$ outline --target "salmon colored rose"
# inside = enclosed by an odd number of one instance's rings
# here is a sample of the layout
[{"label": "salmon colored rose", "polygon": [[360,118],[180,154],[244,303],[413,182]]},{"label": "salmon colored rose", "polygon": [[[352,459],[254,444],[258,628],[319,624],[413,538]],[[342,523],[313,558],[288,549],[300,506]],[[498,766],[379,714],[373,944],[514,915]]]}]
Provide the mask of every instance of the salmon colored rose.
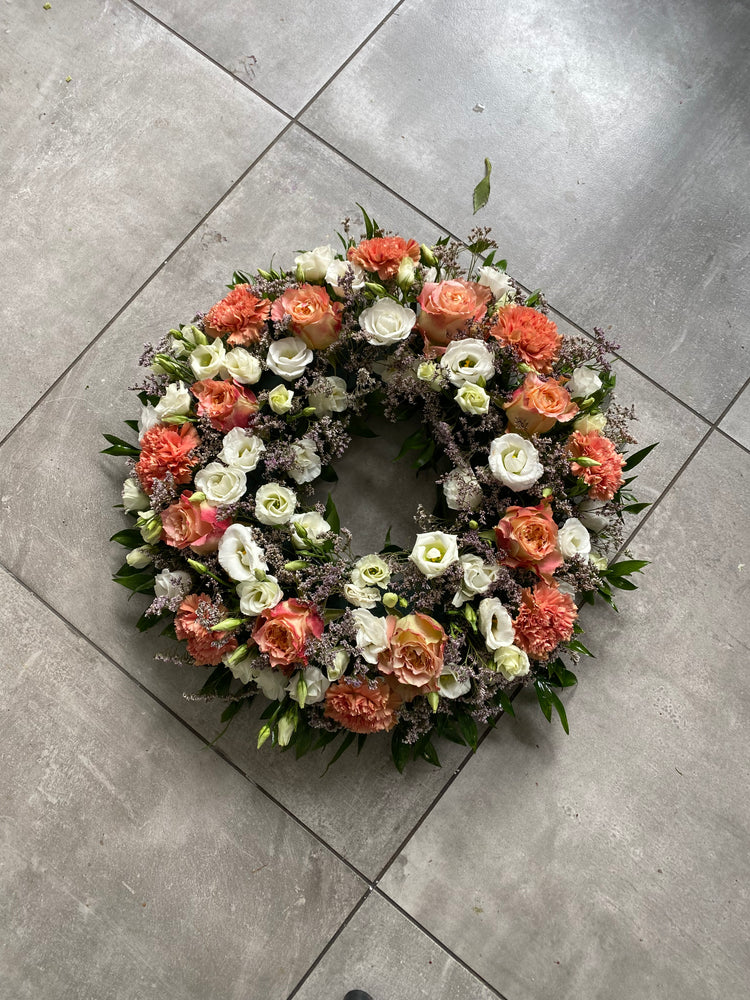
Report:
[{"label": "salmon colored rose", "polygon": [[196,457],[191,457],[191,453],[200,443],[200,438],[194,427],[187,423],[178,428],[158,425],[146,431],[141,440],[141,451],[139,460],[135,467],[135,471],[145,491],[150,492],[156,480],[162,480],[169,474],[173,477],[175,484],[181,484],[189,482],[191,478],[191,470],[200,460]]},{"label": "salmon colored rose", "polygon": [[516,641],[516,645],[529,655],[538,659],[544,659],[558,644],[571,638],[577,611],[572,597],[568,594],[563,594],[554,586],[539,584],[532,590],[524,588],[518,614],[513,623]]},{"label": "salmon colored rose", "polygon": [[237,648],[237,639],[222,632],[213,633],[203,625],[201,619],[206,620],[207,615],[216,616],[217,610],[222,618],[226,616],[226,609],[222,606],[216,607],[208,594],[197,595],[193,593],[183,600],[175,617],[175,632],[178,639],[187,640],[187,649],[197,665],[218,665],[223,657]]},{"label": "salmon colored rose", "polygon": [[386,621],[386,636],[389,647],[378,656],[378,667],[381,673],[394,676],[400,683],[428,690],[437,690],[437,682],[443,668],[443,654],[447,636],[440,624],[426,614],[414,613],[400,619],[389,615]]},{"label": "salmon colored rose", "polygon": [[291,675],[297,663],[308,664],[305,650],[308,637],[320,638],[323,631],[324,623],[316,607],[312,604],[291,598],[263,611],[256,621],[252,636],[261,651],[268,655],[272,666],[280,668],[287,676]]},{"label": "salmon colored rose", "polygon": [[246,428],[258,410],[257,398],[252,391],[231,381],[205,379],[192,384],[191,391],[198,400],[198,415],[206,417],[214,428],[226,433],[235,427]]},{"label": "salmon colored rose", "polygon": [[574,418],[579,411],[578,405],[572,401],[568,392],[557,379],[543,379],[531,372],[526,377],[523,384],[514,392],[510,402],[504,405],[508,419],[510,429],[529,435],[540,434],[552,428],[556,422],[567,422]]},{"label": "salmon colored rose", "polygon": [[420,249],[415,240],[411,239],[407,242],[402,237],[386,237],[360,241],[359,245],[348,250],[348,260],[358,264],[366,271],[377,274],[381,280],[387,280],[396,276],[403,257],[410,257],[415,263],[419,261],[420,255]]},{"label": "salmon colored rose", "polygon": [[558,529],[553,519],[550,504],[543,502],[538,505],[531,507],[510,506],[495,529],[496,543],[502,555],[501,565],[532,570],[543,579],[549,582],[554,571],[564,562],[558,546]]},{"label": "salmon colored rose", "polygon": [[265,324],[269,317],[271,304],[269,300],[258,298],[252,294],[251,287],[247,284],[241,284],[232,289],[226,297],[212,307],[204,318],[204,328],[206,335],[214,338],[228,334],[228,342],[233,345],[248,345],[259,341]]},{"label": "salmon colored rose", "polygon": [[288,289],[272,304],[271,317],[275,322],[279,322],[287,316],[290,318],[289,327],[311,350],[320,350],[328,347],[338,339],[341,325],[342,304],[331,300],[326,289],[317,285],[303,284],[296,288]]},{"label": "salmon colored rose", "polygon": [[491,335],[501,342],[515,349],[523,361],[543,373],[552,371],[552,364],[558,355],[562,340],[555,324],[540,312],[528,307],[510,304],[499,310],[495,324],[490,331]]},{"label": "salmon colored rose", "polygon": [[167,545],[180,549],[189,548],[196,553],[205,554],[217,551],[220,540],[224,532],[232,523],[231,519],[223,520],[219,519],[215,508],[206,503],[190,503],[190,493],[184,492],[179,501],[166,508],[161,514],[163,538]]},{"label": "salmon colored rose", "polygon": [[623,482],[622,468],[627,460],[617,450],[613,442],[594,431],[586,434],[575,431],[569,441],[568,447],[571,455],[575,458],[585,457],[600,462],[598,466],[584,466],[575,462],[571,465],[573,473],[584,480],[589,486],[589,497],[600,500],[611,500]]},{"label": "salmon colored rose", "polygon": [[446,347],[453,334],[462,329],[471,321],[479,321],[484,317],[491,293],[489,288],[478,284],[460,279],[425,284],[418,298],[420,310],[417,326],[424,336],[426,348],[433,347]]},{"label": "salmon colored rose", "polygon": [[371,733],[391,730],[396,723],[396,711],[400,703],[398,696],[384,678],[373,679],[348,677],[332,684],[326,689],[324,715],[351,732],[360,733]]}]

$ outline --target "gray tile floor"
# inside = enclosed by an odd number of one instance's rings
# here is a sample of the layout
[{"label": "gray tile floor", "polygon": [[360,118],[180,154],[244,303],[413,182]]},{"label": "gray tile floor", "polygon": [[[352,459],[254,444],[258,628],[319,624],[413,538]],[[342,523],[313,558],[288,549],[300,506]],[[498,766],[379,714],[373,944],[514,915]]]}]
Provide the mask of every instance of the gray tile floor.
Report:
[{"label": "gray tile floor", "polygon": [[[0,416],[0,619],[2,626],[0,761],[0,997],[60,1000],[144,997],[335,1000],[357,985],[378,1000],[745,997],[750,966],[749,761],[750,398],[748,345],[750,8],[747,3],[493,0],[310,0],[305,5],[184,0],[51,0],[51,5],[5,1],[0,15],[3,230],[0,278],[6,344]],[[513,273],[529,287],[544,287],[564,329],[603,324],[622,345],[621,398],[637,403],[642,440],[663,442],[642,466],[641,493],[655,504],[632,527],[631,549],[654,562],[618,617],[601,608],[587,615],[595,659],[567,698],[571,737],[548,725],[525,697],[471,758],[448,745],[441,772],[425,765],[399,777],[377,745],[320,777],[321,763],[254,751],[249,724],[207,749],[217,730],[214,710],[181,697],[196,679],[153,659],[155,640],[132,634],[137,610],[108,580],[116,557],[105,540],[119,527],[117,463],[98,454],[100,434],[133,413],[127,387],[142,343],[217,299],[231,270],[326,241],[359,200],[391,228],[426,241],[470,228],[470,194],[486,154],[494,163],[492,198],[480,221],[493,225]],[[341,489],[338,502],[349,523],[393,520],[387,500],[363,510],[355,491]]]}]

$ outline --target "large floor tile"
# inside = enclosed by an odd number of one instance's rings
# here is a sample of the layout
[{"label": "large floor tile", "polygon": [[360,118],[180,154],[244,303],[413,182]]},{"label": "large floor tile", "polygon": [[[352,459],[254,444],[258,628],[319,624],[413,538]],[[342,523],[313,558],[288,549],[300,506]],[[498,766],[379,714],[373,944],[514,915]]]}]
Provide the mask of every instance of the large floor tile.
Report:
[{"label": "large floor tile", "polygon": [[750,385],[743,392],[722,420],[720,426],[722,430],[731,436],[745,448],[750,449]]},{"label": "large floor tile", "polygon": [[211,996],[253,1000],[284,1000],[363,893],[362,883],[347,867],[194,736],[4,572],[0,576],[0,625],[2,629],[0,772],[0,978],[3,997],[26,998],[141,1000],[145,997],[203,1000]]},{"label": "large floor tile", "polygon": [[[387,873],[382,888],[511,1000],[659,997],[665,1000],[700,1000],[705,997],[745,998],[750,967],[750,882],[747,730],[750,723],[750,685],[746,669],[750,639],[748,623],[750,514],[744,501],[750,481],[750,458],[730,441],[714,433],[640,532],[635,546],[640,557],[652,559],[638,592],[624,596],[620,617],[603,608],[588,615],[592,647],[599,658],[586,667],[584,683],[567,697],[571,736],[547,724],[529,697],[518,700],[519,721],[505,720],[484,744]],[[709,483],[721,511],[699,501]]]},{"label": "large floor tile", "polygon": [[348,990],[361,989],[377,1000],[489,1000],[497,996],[377,893],[373,893],[356,913],[296,995],[294,1000],[341,1000]]},{"label": "large floor tile", "polygon": [[8,78],[0,94],[0,173],[3,179],[3,251],[0,257],[0,322],[15,346],[5,356],[0,434],[1,438],[109,320],[284,126],[286,119],[125,0],[67,0],[44,11],[43,4],[4,4],[0,17],[4,75]]},{"label": "large floor tile", "polygon": [[396,4],[398,0],[372,0],[368,3],[353,4],[348,0],[320,0],[287,6],[268,0],[253,3],[251,12],[242,0],[230,0],[219,5],[207,4],[201,0],[140,0],[143,6],[200,49],[219,62],[232,73],[294,116],[331,77]]},{"label": "large floor tile", "polygon": [[587,327],[612,324],[627,356],[704,415],[715,419],[750,373],[744,292],[750,283],[750,220],[745,193],[750,185],[750,152],[746,97],[750,83],[750,9],[745,3],[707,4],[699,0],[675,0],[648,6],[638,2],[525,0],[509,5],[486,0],[408,0],[302,117],[306,124],[450,229],[463,235],[471,225],[471,192],[487,155],[494,163],[492,198],[478,219],[494,227],[513,274],[531,287],[543,287],[559,309]]}]

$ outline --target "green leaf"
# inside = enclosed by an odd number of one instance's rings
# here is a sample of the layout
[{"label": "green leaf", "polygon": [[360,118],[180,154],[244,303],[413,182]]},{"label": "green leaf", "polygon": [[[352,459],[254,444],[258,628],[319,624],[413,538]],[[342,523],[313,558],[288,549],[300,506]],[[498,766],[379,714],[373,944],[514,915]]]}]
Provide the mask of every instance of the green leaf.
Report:
[{"label": "green leaf", "polygon": [[428,739],[424,745],[420,745],[419,750],[419,756],[435,767],[442,767],[439,757],[435,748],[431,741]]},{"label": "green leaf", "polygon": [[338,476],[332,465],[326,465],[321,469],[320,477],[323,481],[330,482],[338,482]]},{"label": "green leaf", "polygon": [[333,756],[329,762],[323,774],[325,774],[334,763],[338,760],[354,741],[356,734],[350,731],[344,738]]},{"label": "green leaf", "polygon": [[500,261],[495,265],[499,270],[506,271],[507,269],[507,263],[508,263],[506,259],[504,259]]},{"label": "green leaf", "polygon": [[132,448],[134,447],[132,443],[118,437],[114,435],[108,434],[103,434],[104,437],[110,444],[123,446],[127,448]]},{"label": "green leaf", "polygon": [[418,471],[428,465],[431,461],[434,455],[436,446],[436,442],[432,439],[426,447],[415,460],[413,464],[414,468]]},{"label": "green leaf", "polygon": [[497,703],[504,713],[514,717],[515,715],[512,703],[507,693],[499,689],[494,696],[494,701]]},{"label": "green leaf", "polygon": [[611,585],[621,590],[630,591],[637,590],[638,586],[625,578],[614,577],[610,579]]},{"label": "green leaf", "polygon": [[364,746],[367,739],[367,733],[363,733],[358,735],[357,744],[357,755],[359,756]]},{"label": "green leaf", "polygon": [[359,203],[355,203],[362,213],[364,221],[367,239],[372,239],[375,230],[375,226],[364,208]]},{"label": "green leaf", "polygon": [[138,421],[133,419],[129,419],[124,421],[125,424],[137,434],[139,433],[139,426]]},{"label": "green leaf", "polygon": [[552,709],[554,708],[558,715],[562,724],[564,731],[569,735],[569,727],[567,718],[563,704],[553,688],[545,681],[541,679],[536,679],[534,684],[540,706],[547,720],[551,722]]},{"label": "green leaf", "polygon": [[629,471],[634,468],[644,460],[653,449],[657,446],[659,442],[657,442],[640,450],[627,458],[625,465],[623,467],[623,471]]},{"label": "green leaf", "polygon": [[636,572],[641,572],[643,568],[649,564],[649,560],[624,560],[608,566],[602,575],[607,577],[611,581],[611,577],[617,577],[626,576]]},{"label": "green leaf", "polygon": [[537,288],[526,300],[524,304],[527,307],[532,307],[538,303],[541,297],[541,290]]},{"label": "green leaf", "polygon": [[394,730],[391,742],[391,752],[394,763],[400,773],[403,773],[405,766],[409,759],[412,749],[413,748],[403,742],[397,728]]},{"label": "green leaf", "polygon": [[211,673],[206,681],[198,692],[199,695],[209,695],[224,696],[228,694],[230,689],[233,677],[230,669],[223,664],[219,664]]},{"label": "green leaf", "polygon": [[347,430],[353,435],[365,438],[373,438],[377,437],[377,434],[373,432],[370,428],[360,416],[355,415],[351,417],[347,426]]},{"label": "green leaf", "polygon": [[234,717],[241,709],[245,703],[244,699],[241,701],[234,701],[221,713],[220,721],[226,723],[232,720]]},{"label": "green leaf", "polygon": [[646,508],[652,505],[651,503],[647,502],[643,502],[639,503],[635,503],[627,505],[622,508],[623,512],[629,513],[634,515],[639,513]]},{"label": "green leaf", "polygon": [[324,519],[331,525],[331,528],[335,534],[340,534],[340,518],[338,514],[336,506],[331,494],[329,492],[326,504]]},{"label": "green leaf", "polygon": [[164,621],[165,613],[154,615],[149,615],[144,612],[136,622],[136,626],[139,631],[144,632]]},{"label": "green leaf", "polygon": [[571,650],[584,655],[594,658],[594,654],[590,652],[584,644],[578,640],[573,639],[568,641],[567,646]]},{"label": "green leaf", "polygon": [[492,246],[492,240],[480,239],[473,243],[468,245],[467,249],[473,254],[479,255]]},{"label": "green leaf", "polygon": [[469,716],[461,714],[456,719],[460,732],[466,743],[475,752],[478,744],[478,734],[475,720]]},{"label": "green leaf", "polygon": [[116,456],[125,456],[136,457],[140,456],[140,451],[132,446],[117,444],[101,450],[101,453]]},{"label": "green leaf", "polygon": [[551,681],[561,687],[570,687],[577,684],[577,678],[575,674],[567,668],[562,660],[558,658],[552,663],[548,665],[548,673]]},{"label": "green leaf", "polygon": [[404,441],[400,450],[393,461],[398,461],[406,455],[409,451],[414,450],[422,451],[430,442],[423,428],[419,429],[407,437]]},{"label": "green leaf", "polygon": [[143,539],[139,530],[134,528],[120,530],[111,536],[109,540],[117,542],[122,545],[131,549],[139,546],[143,544]]},{"label": "green leaf", "polygon": [[490,194],[490,176],[492,169],[491,161],[485,157],[484,164],[485,171],[484,176],[476,186],[473,192],[473,215],[487,204]]}]

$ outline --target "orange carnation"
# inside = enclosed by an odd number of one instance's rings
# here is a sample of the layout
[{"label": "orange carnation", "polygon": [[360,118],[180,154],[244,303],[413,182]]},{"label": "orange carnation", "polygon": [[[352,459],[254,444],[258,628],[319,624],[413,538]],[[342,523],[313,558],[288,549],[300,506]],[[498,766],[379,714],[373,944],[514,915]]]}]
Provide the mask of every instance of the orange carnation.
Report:
[{"label": "orange carnation", "polygon": [[[231,653],[237,646],[237,640],[223,632],[213,633],[201,623],[198,613],[201,603],[211,610],[215,607],[210,596],[206,594],[191,594],[182,601],[175,618],[175,632],[178,639],[186,639],[188,651],[195,661],[196,665],[218,665],[226,654]],[[223,617],[227,611],[224,607],[219,607],[219,612]]]},{"label": "orange carnation", "polygon": [[613,442],[594,431],[586,434],[576,431],[571,437],[568,444],[569,451],[574,458],[583,457],[593,459],[601,464],[594,466],[584,466],[575,462],[571,465],[573,473],[584,480],[589,486],[589,495],[593,498],[601,500],[611,500],[623,482],[622,468],[627,460],[617,451]]},{"label": "orange carnation", "polygon": [[191,468],[198,463],[198,459],[190,456],[190,452],[200,444],[200,437],[191,423],[185,423],[180,428],[158,425],[153,427],[144,434],[141,443],[141,454],[135,469],[137,475],[146,492],[150,492],[155,481],[164,479],[167,474],[171,474],[176,484],[184,484],[191,480]]},{"label": "orange carnation", "polygon": [[560,642],[567,641],[573,635],[573,626],[577,616],[577,611],[572,596],[561,593],[556,586],[538,584],[533,590],[523,589],[521,604],[517,617],[513,622],[516,644],[529,655],[538,659],[544,659]]},{"label": "orange carnation", "polygon": [[241,284],[232,289],[227,296],[212,307],[204,318],[204,328],[206,335],[214,338],[229,333],[228,342],[234,345],[247,345],[258,341],[262,334],[264,325],[270,315],[270,300],[256,298],[252,293],[251,288],[248,284]]},{"label": "orange carnation", "polygon": [[511,304],[504,307],[498,312],[496,322],[490,331],[491,335],[503,343],[515,349],[525,363],[546,374],[552,370],[552,363],[557,357],[563,337],[558,333],[556,325],[541,313],[529,307]]},{"label": "orange carnation", "polygon": [[369,733],[391,730],[396,723],[395,713],[400,703],[398,696],[384,678],[372,680],[351,677],[343,679],[333,684],[326,690],[324,715],[350,731],[357,733]]},{"label": "orange carnation", "polygon": [[400,237],[386,237],[360,241],[359,245],[348,250],[348,259],[360,265],[365,271],[377,273],[382,281],[393,277],[397,274],[402,259],[406,256],[410,257],[415,263],[419,261],[420,255],[419,245],[412,238],[408,242]]},{"label": "orange carnation", "polygon": [[509,403],[504,404],[510,428],[528,435],[540,434],[552,428],[556,422],[568,422],[579,412],[579,406],[572,401],[568,392],[557,379],[543,379],[533,373],[529,373],[520,387],[516,389]]},{"label": "orange carnation", "polygon": [[286,316],[290,317],[290,329],[312,350],[319,350],[328,347],[338,339],[341,326],[342,303],[332,302],[326,289],[313,284],[303,284],[296,288],[288,289],[272,304],[271,317],[277,323]]}]

